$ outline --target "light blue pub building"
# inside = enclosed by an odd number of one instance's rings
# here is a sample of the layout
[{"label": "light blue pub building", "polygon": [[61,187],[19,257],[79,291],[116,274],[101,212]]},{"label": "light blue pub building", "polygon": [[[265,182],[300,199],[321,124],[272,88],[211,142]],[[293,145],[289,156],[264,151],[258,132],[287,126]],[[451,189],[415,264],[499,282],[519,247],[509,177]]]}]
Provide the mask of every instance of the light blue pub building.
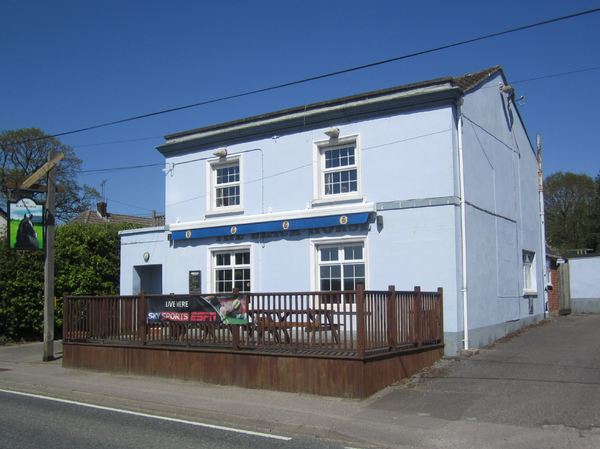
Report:
[{"label": "light blue pub building", "polygon": [[397,290],[411,290],[417,285],[426,290],[444,289],[444,328],[447,355],[463,349],[484,346],[509,332],[544,317],[541,230],[536,155],[517,108],[513,90],[499,66],[471,74],[437,79],[317,103],[169,135],[158,149],[165,157],[165,227],[140,229],[121,232],[121,294],[150,293],[227,292],[233,290],[261,292],[353,289],[357,283],[364,283],[367,289],[383,290],[393,283]]}]

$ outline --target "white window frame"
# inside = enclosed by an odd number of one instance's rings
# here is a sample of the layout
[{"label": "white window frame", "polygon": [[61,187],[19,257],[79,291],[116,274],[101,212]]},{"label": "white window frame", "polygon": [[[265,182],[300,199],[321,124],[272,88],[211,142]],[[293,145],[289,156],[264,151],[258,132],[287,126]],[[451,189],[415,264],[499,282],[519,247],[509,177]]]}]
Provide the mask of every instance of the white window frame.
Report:
[{"label": "white window frame", "polygon": [[547,258],[545,262],[544,268],[546,271],[546,278],[547,284],[545,285],[551,289],[552,289],[553,286],[552,281],[552,260],[548,258]]},{"label": "white window frame", "polygon": [[[528,296],[537,294],[537,282],[536,273],[537,275],[536,265],[537,261],[535,252],[527,250],[522,250],[522,262],[523,284],[523,294]],[[527,281],[529,278],[529,284]],[[526,262],[526,258],[528,259]]]},{"label": "white window frame", "polygon": [[310,261],[312,269],[311,270],[311,286],[313,291],[320,291],[320,248],[330,246],[336,246],[341,247],[345,245],[356,244],[362,244],[363,248],[363,258],[362,260],[365,266],[365,289],[368,289],[369,281],[369,273],[368,240],[364,238],[349,237],[351,238],[322,238],[310,240]]},{"label": "white window frame", "polygon": [[[243,212],[244,208],[244,177],[243,160],[242,155],[236,155],[225,158],[216,158],[207,161],[206,186],[206,216],[227,214]],[[238,205],[226,206],[217,207],[216,203],[217,181],[217,168],[238,164],[239,170],[239,181],[225,185],[219,187],[228,187],[239,186],[240,196],[240,200]]]},{"label": "white window frame", "polygon": [[[217,279],[216,274],[218,267],[216,264],[216,256],[220,253],[233,253],[247,251],[250,253],[250,262],[249,266],[243,265],[244,268],[248,267],[250,270],[250,289],[256,291],[255,278],[255,253],[253,245],[227,245],[223,246],[218,246],[210,247],[207,253],[208,261],[207,259],[208,272],[207,279],[210,293],[217,293],[216,284]],[[232,269],[235,269],[235,265],[231,265]],[[232,278],[232,289],[234,280]]]},{"label": "white window frame", "polygon": [[[349,136],[314,142],[313,145],[313,205],[326,204],[330,203],[363,200],[362,189],[360,136],[357,134]],[[344,171],[344,167],[339,167],[332,169],[325,169],[325,152],[350,145],[354,145],[354,155],[355,161],[354,166],[347,166],[351,169],[356,167],[357,177],[357,190],[354,192],[349,192],[334,194],[325,194],[325,177],[326,173],[338,171]]]}]

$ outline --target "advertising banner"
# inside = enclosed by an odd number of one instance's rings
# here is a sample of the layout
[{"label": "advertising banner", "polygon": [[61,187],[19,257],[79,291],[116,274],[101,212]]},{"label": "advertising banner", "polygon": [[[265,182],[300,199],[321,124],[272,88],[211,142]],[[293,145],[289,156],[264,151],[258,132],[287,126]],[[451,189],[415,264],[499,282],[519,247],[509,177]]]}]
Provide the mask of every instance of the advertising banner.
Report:
[{"label": "advertising banner", "polygon": [[8,243],[10,249],[25,250],[40,250],[44,249],[45,241],[44,228],[44,207],[27,198],[23,198],[15,202],[8,202],[8,213],[9,219],[8,228]]},{"label": "advertising banner", "polygon": [[244,296],[235,297],[229,293],[222,295],[196,295],[192,296],[148,297],[148,304],[147,323],[170,322],[219,323],[228,324],[247,324],[248,297]]}]

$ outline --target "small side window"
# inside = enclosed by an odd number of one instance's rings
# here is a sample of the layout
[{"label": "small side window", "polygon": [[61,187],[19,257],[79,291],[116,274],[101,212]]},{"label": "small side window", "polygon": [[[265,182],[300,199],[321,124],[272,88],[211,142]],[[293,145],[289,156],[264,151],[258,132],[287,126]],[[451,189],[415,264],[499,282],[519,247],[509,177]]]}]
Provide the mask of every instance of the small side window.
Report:
[{"label": "small side window", "polygon": [[524,294],[531,294],[536,293],[536,284],[535,261],[535,253],[533,252],[524,250],[522,253],[523,271],[523,286]]}]

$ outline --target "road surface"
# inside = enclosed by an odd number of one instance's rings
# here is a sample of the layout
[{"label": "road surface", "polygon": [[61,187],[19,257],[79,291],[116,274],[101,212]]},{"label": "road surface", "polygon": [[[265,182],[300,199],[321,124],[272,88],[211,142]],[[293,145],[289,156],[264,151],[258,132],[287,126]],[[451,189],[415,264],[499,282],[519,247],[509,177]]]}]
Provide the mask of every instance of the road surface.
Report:
[{"label": "road surface", "polygon": [[160,417],[153,417],[139,413],[81,404],[70,401],[58,401],[38,396],[0,391],[0,448],[39,449],[71,448],[116,449],[138,448],[151,449],[157,448],[197,449],[210,448],[231,449],[244,448],[279,449],[310,448],[314,449],[341,448],[342,446],[316,440],[294,439],[281,435],[267,434],[240,429],[217,428],[213,425]]}]

